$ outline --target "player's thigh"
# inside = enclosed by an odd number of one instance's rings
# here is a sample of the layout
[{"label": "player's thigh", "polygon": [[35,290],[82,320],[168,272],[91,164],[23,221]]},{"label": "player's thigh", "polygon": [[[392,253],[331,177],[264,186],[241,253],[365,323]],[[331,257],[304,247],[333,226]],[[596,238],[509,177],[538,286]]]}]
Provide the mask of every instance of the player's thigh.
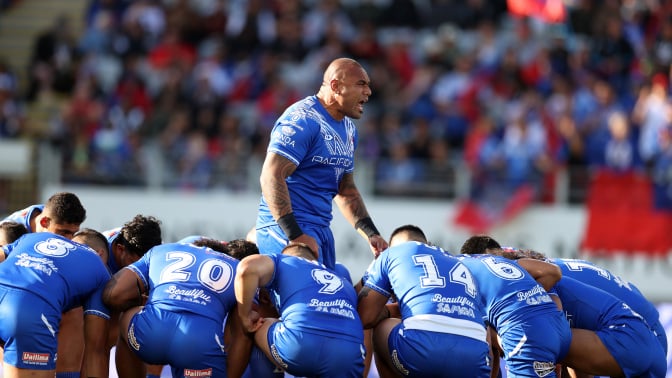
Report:
[{"label": "player's thigh", "polygon": [[401,324],[401,320],[397,318],[390,318],[382,320],[373,330],[372,337],[373,351],[378,359],[384,360],[389,366],[393,366],[393,361],[390,354],[389,339],[391,333],[395,328]]},{"label": "player's thigh", "polygon": [[118,318],[117,327],[119,334],[123,341],[123,342],[128,343],[129,333],[129,328],[134,316],[143,309],[141,307],[133,307],[120,314]]},{"label": "player's thigh", "polygon": [[274,318],[266,318],[262,326],[255,332],[254,336],[254,340],[255,344],[270,360],[276,362],[271,351],[270,346],[272,343],[272,335],[270,330],[280,321]]},{"label": "player's thigh", "polygon": [[58,338],[58,350],[57,371],[62,372],[75,372],[80,370],[85,346],[84,333],[84,313],[82,307],[77,307],[63,313],[60,323]]},{"label": "player's thigh", "polygon": [[622,376],[623,372],[618,363],[611,354],[598,335],[593,331],[574,328],[572,331],[572,339],[569,350],[563,362],[569,367],[581,372],[594,375]]},{"label": "player's thigh", "polygon": [[3,378],[54,378],[56,371],[54,370],[38,370],[20,369],[14,366],[7,364],[3,364]]}]

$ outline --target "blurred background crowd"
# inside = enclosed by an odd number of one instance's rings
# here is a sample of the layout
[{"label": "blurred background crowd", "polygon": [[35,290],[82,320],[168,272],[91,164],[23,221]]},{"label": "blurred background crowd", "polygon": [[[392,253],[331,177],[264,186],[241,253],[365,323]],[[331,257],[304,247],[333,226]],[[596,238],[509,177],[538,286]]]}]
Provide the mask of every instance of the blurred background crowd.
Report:
[{"label": "blurred background crowd", "polygon": [[[367,165],[375,194],[448,198],[506,196],[522,186],[531,188],[535,202],[583,203],[591,176],[602,170],[643,174],[658,187],[656,202],[664,208],[672,201],[672,138],[669,82],[672,59],[672,2],[649,0],[566,0],[559,18],[514,14],[509,0],[90,0],[84,15],[84,32],[74,34],[70,18],[54,15],[54,25],[34,39],[30,61],[19,68],[0,63],[0,138],[29,138],[48,142],[61,152],[62,182],[203,190],[223,188],[238,191],[257,189],[260,166],[273,122],[290,103],[317,92],[325,65],[336,57],[349,56],[361,61],[371,76],[373,92],[359,125],[358,164]],[[6,12],[20,0],[4,0],[1,8]],[[18,82],[17,70],[26,70],[26,83]],[[558,186],[566,189],[559,199]]]}]

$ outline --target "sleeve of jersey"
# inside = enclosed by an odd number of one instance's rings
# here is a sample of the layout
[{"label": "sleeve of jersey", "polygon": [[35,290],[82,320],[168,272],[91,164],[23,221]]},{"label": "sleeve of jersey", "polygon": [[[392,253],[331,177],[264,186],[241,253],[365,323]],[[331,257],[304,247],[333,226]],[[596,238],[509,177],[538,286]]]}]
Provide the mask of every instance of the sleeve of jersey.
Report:
[{"label": "sleeve of jersey", "polygon": [[275,125],[271,133],[271,138],[269,143],[268,152],[272,152],[282,156],[288,159],[298,166],[308,152],[313,136],[312,129],[303,125],[299,125],[295,123],[286,122],[282,122]]},{"label": "sleeve of jersey", "polygon": [[103,296],[103,291],[107,282],[108,282],[111,277],[107,269],[103,268],[101,271],[100,276],[101,276],[100,283],[96,289],[88,298],[85,302],[83,306],[85,315],[93,315],[109,320],[111,312],[108,307],[104,304],[102,300]]},{"label": "sleeve of jersey", "polygon": [[368,287],[384,296],[389,297],[391,296],[391,287],[388,276],[382,272],[387,260],[387,254],[381,254],[372,264],[366,272],[366,277],[364,281],[364,286]]}]

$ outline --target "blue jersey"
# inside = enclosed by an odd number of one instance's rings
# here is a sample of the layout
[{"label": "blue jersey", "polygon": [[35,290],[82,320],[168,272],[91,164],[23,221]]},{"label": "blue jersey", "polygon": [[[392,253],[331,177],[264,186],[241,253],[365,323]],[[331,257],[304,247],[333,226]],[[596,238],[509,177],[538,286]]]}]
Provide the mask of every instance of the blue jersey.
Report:
[{"label": "blue jersey", "polygon": [[298,257],[279,254],[268,255],[275,263],[275,272],[273,277],[267,285],[285,326],[300,331],[361,343],[363,339],[363,331],[360,318],[356,310],[357,302],[357,295],[353,286],[342,277],[332,270],[327,269],[324,265]]},{"label": "blue jersey", "polygon": [[483,255],[461,255],[460,259],[472,273],[484,299],[488,322],[501,334],[505,333],[506,329],[519,321],[524,321],[534,314],[557,313],[558,309],[544,288],[524,269],[514,261],[499,256]]},{"label": "blue jersey", "polygon": [[602,290],[569,277],[564,277],[554,286],[553,290],[558,296],[562,303],[563,309],[572,328],[578,328],[596,331],[604,328],[608,328],[616,319],[626,318],[637,319],[643,322],[642,316],[635,312],[624,302],[610,294]]},{"label": "blue jersey", "polygon": [[148,304],[155,308],[172,312],[189,312],[213,319],[221,322],[236,303],[233,287],[233,279],[239,261],[229,256],[206,247],[199,247],[189,244],[169,243],[156,246],[149,250],[141,259],[127,267],[138,275],[149,290]]},{"label": "blue jersey", "polygon": [[577,280],[583,283],[596,287],[609,293],[626,303],[631,308],[639,314],[652,325],[659,321],[659,314],[655,306],[649,301],[644,296],[637,287],[605,269],[597,266],[591,262],[584,260],[555,258],[550,261],[558,265],[562,270],[563,277],[569,277]]},{"label": "blue jersey", "polygon": [[[286,180],[294,214],[297,222],[328,226],[332,219],[332,201],[338,190],[340,182],[344,174],[354,172],[354,153],[357,142],[357,130],[351,119],[346,117],[341,121],[335,121],[315,96],[309,96],[289,107],[276,122],[271,132],[271,138],[267,152],[279,154],[294,163],[297,167],[294,173]],[[262,195],[259,208],[256,228],[261,228],[276,223]]]},{"label": "blue jersey", "polygon": [[120,234],[121,227],[116,228],[104,231],[101,233],[107,238],[108,244],[108,250],[110,251],[110,255],[107,262],[108,268],[112,274],[117,273],[121,268],[117,264],[113,251],[113,243],[117,238]]},{"label": "blue jersey", "polygon": [[92,314],[109,319],[109,310],[102,302],[102,291],[110,278],[110,274],[95,251],[87,246],[74,242],[59,235],[46,232],[26,234],[11,244],[3,247],[8,258],[0,265],[0,285],[28,291],[38,296],[59,312],[64,312],[83,305],[85,314]]},{"label": "blue jersey", "polygon": [[13,221],[21,224],[25,226],[29,233],[34,232],[30,225],[30,220],[36,211],[42,212],[44,208],[44,204],[36,204],[15,212],[6,217],[1,221]]},{"label": "blue jersey", "polygon": [[393,293],[397,298],[403,320],[422,315],[434,315],[459,319],[475,323],[475,329],[485,331],[483,310],[481,306],[482,301],[475,281],[467,267],[456,258],[445,253],[441,248],[417,242],[407,242],[390,248],[379,256],[368,269],[364,285],[389,298]]}]

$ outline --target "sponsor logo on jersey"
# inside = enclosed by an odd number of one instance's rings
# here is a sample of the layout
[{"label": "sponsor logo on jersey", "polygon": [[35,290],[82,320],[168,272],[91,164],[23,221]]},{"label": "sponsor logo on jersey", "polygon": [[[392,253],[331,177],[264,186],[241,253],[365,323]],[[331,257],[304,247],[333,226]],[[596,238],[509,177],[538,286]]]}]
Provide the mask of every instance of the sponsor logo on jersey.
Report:
[{"label": "sponsor logo on jersey", "polygon": [[353,165],[353,160],[349,158],[341,157],[325,157],[317,155],[312,157],[312,162],[321,163],[319,164],[334,166],[341,166],[347,168]]},{"label": "sponsor logo on jersey", "polygon": [[297,132],[290,126],[282,126],[280,129],[282,134],[283,134],[290,137],[294,135]]},{"label": "sponsor logo on jersey", "polygon": [[555,363],[551,362],[544,362],[534,361],[533,363],[533,367],[535,371],[536,374],[540,377],[544,377],[554,372],[556,366]]},{"label": "sponsor logo on jersey", "polygon": [[284,134],[280,131],[277,131],[273,133],[272,138],[273,141],[278,143],[284,146],[288,146],[295,147],[295,142],[291,137]]},{"label": "sponsor logo on jersey", "polygon": [[22,362],[26,364],[46,365],[49,361],[50,355],[49,353],[24,352],[23,352],[22,357]]},{"label": "sponsor logo on jersey", "polygon": [[212,375],[212,368],[207,368],[209,369],[194,370],[196,369],[185,369],[184,372],[184,376],[187,377],[211,377]]}]

